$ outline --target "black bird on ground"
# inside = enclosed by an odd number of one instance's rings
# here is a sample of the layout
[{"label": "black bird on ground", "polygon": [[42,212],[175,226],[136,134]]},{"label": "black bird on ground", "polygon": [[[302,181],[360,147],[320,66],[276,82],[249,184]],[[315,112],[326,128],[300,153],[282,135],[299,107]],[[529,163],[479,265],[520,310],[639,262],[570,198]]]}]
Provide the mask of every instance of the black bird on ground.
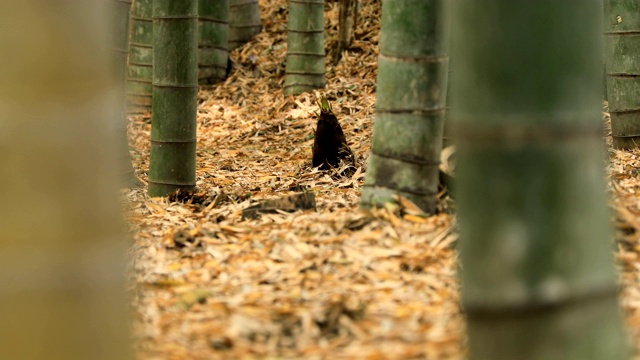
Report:
[{"label": "black bird on ground", "polygon": [[320,108],[314,142],[312,163],[313,167],[320,167],[321,171],[339,167],[341,160],[355,168],[355,157],[348,145],[343,131],[339,123],[337,118],[333,113],[331,106],[324,95],[318,104]]}]

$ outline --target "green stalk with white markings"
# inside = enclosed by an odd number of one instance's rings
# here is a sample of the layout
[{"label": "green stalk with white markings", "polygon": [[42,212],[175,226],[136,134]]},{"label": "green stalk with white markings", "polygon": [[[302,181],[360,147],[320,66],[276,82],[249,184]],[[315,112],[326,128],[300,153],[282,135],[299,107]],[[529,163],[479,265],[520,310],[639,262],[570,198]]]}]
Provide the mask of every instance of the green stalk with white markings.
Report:
[{"label": "green stalk with white markings", "polygon": [[382,28],[377,86],[377,99],[373,142],[360,206],[366,207],[392,201],[396,195],[403,196],[411,200],[426,212],[433,213],[436,209],[436,199],[438,183],[438,166],[442,143],[443,121],[447,89],[448,52],[448,0],[409,0],[397,1],[383,0],[382,5]]}]

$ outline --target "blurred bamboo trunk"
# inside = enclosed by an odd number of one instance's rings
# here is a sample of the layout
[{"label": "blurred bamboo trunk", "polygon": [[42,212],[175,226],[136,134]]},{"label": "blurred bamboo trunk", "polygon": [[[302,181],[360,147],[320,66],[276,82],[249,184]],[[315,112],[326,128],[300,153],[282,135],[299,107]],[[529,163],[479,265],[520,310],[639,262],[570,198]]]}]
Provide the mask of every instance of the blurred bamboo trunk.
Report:
[{"label": "blurred bamboo trunk", "polygon": [[229,51],[230,51],[242,45],[250,40],[256,35],[261,32],[262,28],[259,5],[258,0],[229,0]]},{"label": "blurred bamboo trunk", "polygon": [[121,225],[118,210],[115,121],[120,114],[117,102],[122,99],[117,79],[110,73],[113,56],[109,46],[114,31],[106,16],[110,4],[104,1],[82,0],[56,1],[42,0],[0,1],[0,25],[12,31],[0,31],[0,45],[7,56],[0,58],[0,182],[0,196],[4,204],[0,209],[0,359],[25,360],[94,360],[131,359],[124,283],[126,243],[120,233]]},{"label": "blurred bamboo trunk", "polygon": [[129,51],[127,91],[128,107],[128,112],[136,114],[145,114],[151,112],[152,104],[153,51],[152,43],[153,39],[153,31],[152,12],[153,0],[133,0],[130,25]]},{"label": "blurred bamboo trunk", "polygon": [[126,104],[126,78],[128,55],[129,21],[132,1],[120,0],[110,0],[109,3],[113,24],[114,36],[112,36],[112,50],[114,58],[114,64],[117,74],[122,98],[119,102],[120,108],[116,118],[119,135],[119,157],[124,186],[131,187],[136,187],[142,184],[137,178],[131,160],[128,143]]},{"label": "blurred bamboo trunk", "polygon": [[153,104],[148,194],[152,196],[166,196],[177,190],[195,190],[196,130],[198,79],[198,67],[197,63],[198,51],[198,0],[154,0],[153,9],[154,38],[153,45],[154,53]]},{"label": "blurred bamboo trunk", "polygon": [[357,23],[357,18],[358,0],[340,0],[339,19],[339,35],[338,44],[334,58],[334,64],[338,64],[342,56],[342,52],[349,48],[353,40],[354,33]]},{"label": "blurred bamboo trunk", "polygon": [[456,69],[453,73],[452,112],[458,149],[458,195],[461,224],[462,296],[467,317],[471,359],[567,360],[628,359],[627,338],[620,318],[605,195],[601,108],[602,95],[601,28],[602,7],[600,0],[510,0],[456,0],[454,12],[453,52],[456,56]]},{"label": "blurred bamboo trunk", "polygon": [[325,66],[324,31],[324,0],[289,0],[289,13],[287,33],[287,55],[284,91],[285,95],[295,95],[315,89],[324,87],[326,83]]},{"label": "blurred bamboo trunk", "polygon": [[399,195],[410,199],[424,211],[430,213],[435,212],[438,181],[438,167],[442,142],[443,121],[447,89],[448,47],[448,0],[408,0],[398,1],[382,0],[382,27],[377,88],[376,116],[371,153],[361,200],[361,206],[379,205],[393,200],[394,196]]},{"label": "blurred bamboo trunk", "polygon": [[607,97],[609,104],[613,142],[614,147],[623,149],[634,148],[640,146],[640,61],[637,61],[640,57],[640,23],[640,6],[636,0],[605,0],[605,53],[607,81]]}]

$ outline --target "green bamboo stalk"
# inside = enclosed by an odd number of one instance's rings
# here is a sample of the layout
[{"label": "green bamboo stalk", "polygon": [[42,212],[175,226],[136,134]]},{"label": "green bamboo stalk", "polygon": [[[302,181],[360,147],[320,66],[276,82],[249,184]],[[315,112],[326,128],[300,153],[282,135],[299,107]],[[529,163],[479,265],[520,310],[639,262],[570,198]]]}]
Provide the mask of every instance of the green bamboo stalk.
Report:
[{"label": "green bamboo stalk", "polygon": [[152,9],[153,0],[134,0],[131,15],[128,71],[127,96],[128,94],[128,111],[131,113],[150,113],[152,106],[152,88],[153,66],[153,46],[152,48],[153,34]]},{"label": "green bamboo stalk", "polygon": [[640,55],[640,38],[638,34],[640,30],[640,4],[633,0],[605,0],[605,54],[607,78],[607,95],[611,120],[613,143],[614,147],[623,149],[634,148],[640,146],[640,63],[637,59]]},{"label": "green bamboo stalk", "polygon": [[227,72],[229,55],[228,46],[228,38],[229,0],[199,0],[199,62],[198,60],[199,71],[198,80],[200,84],[213,84],[221,81],[225,79]]},{"label": "green bamboo stalk", "polygon": [[261,32],[262,28],[259,5],[258,0],[229,0],[229,51],[233,50],[238,47],[249,41],[256,35]]},{"label": "green bamboo stalk", "polygon": [[126,244],[120,230],[117,178],[113,127],[116,107],[113,56],[108,38],[114,31],[109,12],[112,4],[105,1],[71,0],[66,1],[22,0],[0,2],[0,24],[11,31],[0,31],[0,42],[4,56],[0,69],[0,102],[2,109],[0,119],[0,189],[3,205],[0,212],[0,359],[42,360],[92,359],[97,360],[132,359],[127,320],[125,288]]},{"label": "green bamboo stalk", "polygon": [[287,41],[288,43],[284,95],[295,95],[315,89],[324,87],[326,83],[325,68],[324,29],[324,0],[289,0],[289,11]]},{"label": "green bamboo stalk", "polygon": [[338,43],[333,63],[337,65],[341,59],[342,55],[342,52],[349,48],[353,39],[353,34],[357,25],[358,5],[358,0],[340,0],[339,16]]},{"label": "green bamboo stalk", "polygon": [[120,143],[119,150],[120,165],[123,176],[124,185],[128,187],[136,187],[142,184],[137,178],[131,160],[128,143],[126,105],[126,76],[128,56],[129,20],[130,16],[131,4],[131,0],[110,0],[109,3],[113,18],[113,22],[114,36],[112,36],[112,49],[115,60],[115,69],[121,96],[121,100],[118,105],[118,119],[117,127],[119,135],[118,139]]},{"label": "green bamboo stalk", "polygon": [[458,186],[463,305],[467,315],[471,359],[567,360],[627,359],[629,354],[619,312],[605,197],[601,111],[602,90],[601,27],[602,8],[600,0],[456,0],[455,5],[453,51],[456,56],[456,68],[453,73],[452,112],[458,147]]},{"label": "green bamboo stalk", "polygon": [[126,72],[128,57],[129,20],[132,2],[131,0],[109,0],[109,10],[111,13],[114,31],[114,35],[112,38],[112,44],[116,66],[118,79],[120,87],[124,87],[126,79]]},{"label": "green bamboo stalk", "polygon": [[396,1],[382,0],[382,32],[381,36],[375,125],[371,153],[360,205],[366,207],[392,201],[395,194],[409,198],[425,212],[435,212],[438,181],[438,166],[442,143],[443,117],[445,112],[448,38],[446,0],[412,0]]},{"label": "green bamboo stalk", "polygon": [[197,64],[198,48],[198,0],[155,0],[153,6],[154,42],[153,111],[152,116],[151,147],[148,191],[150,196],[166,196],[177,190],[191,191],[195,189],[196,131],[197,101],[198,86],[197,82],[198,70]]}]

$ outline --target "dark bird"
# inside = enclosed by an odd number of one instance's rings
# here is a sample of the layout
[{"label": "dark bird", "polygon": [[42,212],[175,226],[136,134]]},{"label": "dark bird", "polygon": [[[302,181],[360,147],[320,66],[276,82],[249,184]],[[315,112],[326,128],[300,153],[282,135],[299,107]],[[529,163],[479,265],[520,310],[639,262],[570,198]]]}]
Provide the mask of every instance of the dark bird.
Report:
[{"label": "dark bird", "polygon": [[314,142],[312,163],[313,167],[320,167],[321,171],[339,167],[341,160],[350,165],[355,167],[355,157],[348,145],[343,131],[338,121],[337,117],[333,114],[332,109],[327,99],[323,96],[319,104],[320,108]]}]

